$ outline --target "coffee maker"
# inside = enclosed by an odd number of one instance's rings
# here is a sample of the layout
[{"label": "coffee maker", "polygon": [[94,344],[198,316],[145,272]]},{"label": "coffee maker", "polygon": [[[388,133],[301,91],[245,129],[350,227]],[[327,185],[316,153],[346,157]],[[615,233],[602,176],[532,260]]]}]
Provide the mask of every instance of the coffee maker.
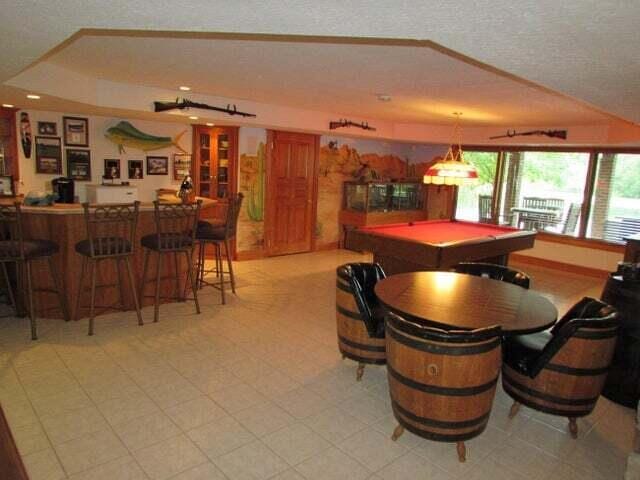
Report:
[{"label": "coffee maker", "polygon": [[56,203],[74,203],[74,180],[70,178],[63,177],[59,177],[52,180],[53,191],[57,196]]}]

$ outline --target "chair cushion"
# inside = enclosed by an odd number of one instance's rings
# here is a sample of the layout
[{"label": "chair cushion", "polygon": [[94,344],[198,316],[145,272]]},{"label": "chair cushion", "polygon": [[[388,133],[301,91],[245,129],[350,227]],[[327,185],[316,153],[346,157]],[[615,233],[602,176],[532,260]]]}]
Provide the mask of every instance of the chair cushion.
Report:
[{"label": "chair cushion", "polygon": [[504,363],[518,372],[524,375],[531,376],[534,365],[542,353],[546,345],[550,342],[553,336],[549,330],[536,333],[506,337],[503,343],[503,357]]},{"label": "chair cushion", "polygon": [[196,233],[196,239],[201,240],[225,240],[226,229],[224,224],[216,223],[212,223],[204,221],[198,221]]},{"label": "chair cushion", "polygon": [[[132,252],[132,248],[131,244],[128,240],[118,237],[104,237],[94,239],[94,255],[98,256],[127,254]],[[85,239],[75,244],[75,251],[80,254],[86,256],[91,256],[90,247],[90,243],[88,239]]]},{"label": "chair cushion", "polygon": [[[35,258],[51,256],[55,254],[59,251],[59,245],[55,242],[48,240],[24,240],[23,242],[25,253],[25,257],[31,259]],[[6,241],[0,241],[0,257],[20,257],[15,250],[17,245],[15,242],[4,240]]]},{"label": "chair cushion", "polygon": [[163,250],[182,249],[191,247],[192,243],[192,237],[180,234],[166,233],[160,235],[160,241],[158,242],[158,234],[151,234],[143,236],[141,240],[142,246],[153,250]]}]

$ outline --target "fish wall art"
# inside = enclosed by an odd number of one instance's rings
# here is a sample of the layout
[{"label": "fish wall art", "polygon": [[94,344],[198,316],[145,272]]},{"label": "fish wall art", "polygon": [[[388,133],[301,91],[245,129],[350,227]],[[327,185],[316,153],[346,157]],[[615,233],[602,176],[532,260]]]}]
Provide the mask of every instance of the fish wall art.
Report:
[{"label": "fish wall art", "polygon": [[105,137],[117,145],[120,153],[125,153],[124,146],[139,149],[145,151],[157,150],[173,146],[184,153],[188,153],[178,143],[181,138],[186,132],[186,130],[178,134],[175,138],[155,136],[147,134],[142,132],[126,121],[122,121],[107,130]]}]

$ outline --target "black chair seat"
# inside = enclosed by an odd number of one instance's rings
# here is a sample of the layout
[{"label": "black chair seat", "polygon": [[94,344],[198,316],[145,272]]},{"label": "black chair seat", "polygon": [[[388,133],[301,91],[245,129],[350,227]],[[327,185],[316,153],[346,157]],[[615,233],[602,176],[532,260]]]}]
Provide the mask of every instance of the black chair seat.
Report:
[{"label": "black chair seat", "polygon": [[190,248],[193,242],[191,237],[186,235],[166,233],[159,236],[156,234],[151,234],[143,236],[140,243],[146,248],[153,250],[172,250],[177,249],[177,250]]},{"label": "black chair seat", "polygon": [[[33,259],[43,257],[51,256],[55,254],[59,251],[59,245],[55,242],[48,240],[23,240],[24,250],[24,254],[27,259]],[[6,241],[0,241],[0,257],[13,257],[20,258],[16,242],[4,240]]]},{"label": "black chair seat", "polygon": [[[101,256],[122,255],[132,253],[132,245],[127,239],[117,237],[94,238],[94,256]],[[88,239],[85,239],[75,244],[75,251],[81,255],[89,257],[92,256],[91,253],[90,243]]]},{"label": "black chair seat", "polygon": [[536,333],[504,338],[503,349],[503,362],[523,375],[530,376],[532,372],[532,366],[536,363],[545,347],[553,337],[551,331],[544,331]]},{"label": "black chair seat", "polygon": [[196,233],[196,240],[206,240],[221,241],[225,239],[226,232],[226,228],[224,224],[211,223],[206,221],[198,221]]},{"label": "black chair seat", "polygon": [[377,305],[372,307],[371,311],[375,326],[375,330],[372,336],[375,338],[385,338],[385,317],[389,312],[382,306]]}]

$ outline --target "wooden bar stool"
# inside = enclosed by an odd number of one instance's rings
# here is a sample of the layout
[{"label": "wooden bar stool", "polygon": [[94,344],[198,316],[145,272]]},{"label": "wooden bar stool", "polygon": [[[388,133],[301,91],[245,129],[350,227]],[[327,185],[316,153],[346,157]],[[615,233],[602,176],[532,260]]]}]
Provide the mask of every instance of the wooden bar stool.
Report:
[{"label": "wooden bar stool", "polygon": [[[190,281],[197,313],[201,313],[197,296],[196,274],[194,271],[193,252],[196,242],[195,236],[202,202],[199,199],[196,203],[180,204],[154,202],[154,213],[156,228],[156,233],[143,236],[140,242],[145,249],[143,275],[140,290],[140,298],[143,299],[150,253],[155,251],[157,259],[154,304],[154,322],[158,321],[159,316],[160,288],[162,277],[162,271],[163,255],[173,254],[175,269],[175,297],[161,297],[175,299],[181,301],[185,300],[187,287]],[[185,254],[187,262],[187,277],[184,289],[185,295],[181,294],[178,254]]]},{"label": "wooden bar stool", "polygon": [[[118,287],[119,301],[119,307],[109,306],[97,306],[103,309],[126,309],[121,274],[121,262],[125,265],[136,311],[139,325],[143,325],[131,262],[134,252],[134,246],[139,210],[139,201],[129,204],[95,205],[83,203],[84,214],[87,238],[75,244],[75,251],[83,257],[76,306],[76,318],[80,317],[81,299],[84,290],[82,283],[88,266],[91,272],[89,330],[87,335],[94,335],[95,304],[96,288],[105,287]],[[106,260],[114,261],[116,265],[116,282],[112,284],[96,285],[97,271],[99,264]]]},{"label": "wooden bar stool", "polygon": [[[212,286],[219,289],[221,293],[222,304],[226,304],[225,297],[225,291],[224,287],[225,283],[230,283],[232,291],[235,295],[235,280],[232,263],[230,241],[236,236],[238,219],[243,199],[243,193],[238,193],[229,200],[224,223],[216,225],[205,221],[199,221],[196,235],[196,239],[199,244],[199,252],[197,268],[198,276],[198,287],[208,286]],[[212,244],[215,248],[215,268],[210,270],[205,270],[204,266],[205,260],[205,249],[207,244]],[[215,273],[218,280],[218,283],[210,283],[204,280],[205,275],[211,273]],[[228,268],[224,271],[222,256],[222,245],[224,247]],[[229,275],[229,280],[225,281],[224,276]]]},{"label": "wooden bar stool", "polygon": [[[65,321],[69,321],[68,309],[57,278],[52,258],[59,250],[59,245],[53,241],[40,239],[25,239],[23,235],[23,226],[20,205],[17,201],[14,205],[0,205],[0,262],[2,266],[3,276],[7,286],[9,299],[18,316],[18,309],[14,292],[11,285],[6,263],[15,263],[19,279],[18,286],[22,283],[20,279],[24,280],[27,286],[23,290],[26,294],[26,300],[31,326],[31,335],[33,340],[37,340],[37,331],[34,301],[34,292],[41,292],[55,293],[58,297],[60,305]],[[53,289],[33,289],[33,278],[32,261],[47,259],[49,270],[53,284]]]}]

